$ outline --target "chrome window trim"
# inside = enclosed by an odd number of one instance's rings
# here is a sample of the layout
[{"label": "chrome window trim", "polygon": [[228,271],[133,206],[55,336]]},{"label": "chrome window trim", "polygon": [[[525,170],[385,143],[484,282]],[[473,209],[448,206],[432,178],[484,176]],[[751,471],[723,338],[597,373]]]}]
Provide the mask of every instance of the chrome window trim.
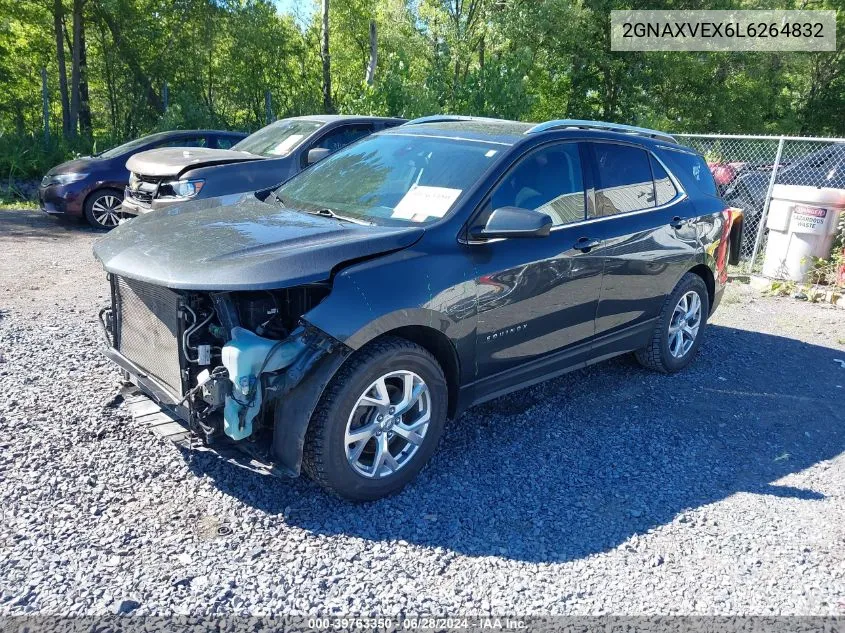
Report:
[{"label": "chrome window trim", "polygon": [[[678,196],[666,204],[656,207],[627,212],[606,216],[596,217],[560,225],[554,225],[550,230],[550,234],[563,229],[570,229],[580,226],[589,225],[598,222],[636,215],[665,210],[689,198],[685,192],[681,192]],[[495,238],[490,240],[466,240],[462,242],[470,245],[477,244],[489,244],[510,239],[535,239],[533,238]]]},{"label": "chrome window trim", "polygon": [[[635,143],[627,143],[620,141],[601,139],[587,139],[583,140],[568,140],[560,142],[572,142],[605,143],[638,147],[650,155],[663,167],[676,189],[677,195],[671,200],[663,205],[609,215],[583,219],[578,221],[552,226],[549,233],[553,233],[563,229],[569,229],[579,226],[607,220],[665,210],[687,199],[688,195],[678,179],[661,158],[652,150]],[[533,238],[496,238],[489,240],[458,239],[459,242],[468,245],[477,245],[490,244],[511,239],[535,239]],[[659,145],[658,148],[676,150],[672,148],[668,148]],[[699,155],[694,152],[689,152],[694,155]],[[652,181],[654,181],[652,173]]]},{"label": "chrome window trim", "polygon": [[[576,227],[590,225],[599,222],[648,213],[665,210],[689,198],[685,192],[681,192],[678,196],[666,204],[656,207],[627,212],[606,216],[596,217],[560,225],[554,225],[550,230],[550,234],[563,229],[571,229]],[[505,237],[488,240],[466,240],[463,242],[469,245],[478,244],[490,244],[501,241],[512,239],[535,239],[533,238],[503,238]]]},{"label": "chrome window trim", "polygon": [[667,203],[659,206],[605,216],[589,218],[583,221],[569,224],[552,227],[551,232],[561,228],[565,228],[577,225],[584,225],[591,224],[596,222],[625,217],[664,210],[673,206],[688,198],[687,194],[683,192]]}]

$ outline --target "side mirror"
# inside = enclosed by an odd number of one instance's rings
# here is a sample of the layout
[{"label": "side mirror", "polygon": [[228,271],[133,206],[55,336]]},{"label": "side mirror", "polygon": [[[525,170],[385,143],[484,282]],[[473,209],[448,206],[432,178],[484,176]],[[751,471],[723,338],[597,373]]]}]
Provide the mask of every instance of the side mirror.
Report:
[{"label": "side mirror", "polygon": [[496,209],[490,215],[485,226],[471,229],[472,238],[481,239],[531,237],[548,237],[553,224],[552,219],[546,214],[533,210],[510,206]]},{"label": "side mirror", "polygon": [[331,153],[329,149],[323,148],[314,148],[309,150],[307,156],[307,164],[310,165],[320,161],[325,158]]}]

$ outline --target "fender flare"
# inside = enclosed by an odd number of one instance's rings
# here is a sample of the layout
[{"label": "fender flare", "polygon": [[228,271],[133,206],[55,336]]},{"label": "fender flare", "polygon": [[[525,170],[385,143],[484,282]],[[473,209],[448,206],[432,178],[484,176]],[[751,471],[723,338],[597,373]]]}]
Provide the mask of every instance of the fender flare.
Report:
[{"label": "fender flare", "polygon": [[272,453],[274,464],[294,477],[300,474],[305,439],[311,418],[328,384],[352,352],[347,346],[339,345],[321,356],[289,390],[284,390],[274,396]]}]

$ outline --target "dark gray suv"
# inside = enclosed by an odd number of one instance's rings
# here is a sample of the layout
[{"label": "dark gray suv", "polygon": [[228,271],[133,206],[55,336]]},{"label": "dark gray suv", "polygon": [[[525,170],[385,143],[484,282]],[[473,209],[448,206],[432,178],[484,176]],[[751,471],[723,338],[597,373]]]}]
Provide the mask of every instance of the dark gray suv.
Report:
[{"label": "dark gray suv", "polygon": [[202,201],[133,219],[96,243],[94,252],[110,275],[113,303],[102,312],[110,356],[141,389],[216,450],[240,452],[275,474],[298,475],[301,469],[326,489],[353,500],[375,499],[399,490],[421,470],[436,448],[445,423],[469,406],[622,353],[634,352],[645,367],[667,373],[681,370],[694,359],[709,317],[719,303],[741,234],[741,217],[720,199],[704,158],[658,131],[595,122],[563,120],[538,124],[436,116],[377,133],[342,150],[263,196],[242,196],[231,206]]}]

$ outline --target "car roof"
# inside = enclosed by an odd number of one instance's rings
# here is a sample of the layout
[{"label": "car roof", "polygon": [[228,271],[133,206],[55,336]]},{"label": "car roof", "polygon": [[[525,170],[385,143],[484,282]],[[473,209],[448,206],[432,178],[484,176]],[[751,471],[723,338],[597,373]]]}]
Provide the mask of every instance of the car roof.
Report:
[{"label": "car roof", "polygon": [[383,132],[383,134],[394,134],[428,136],[438,136],[459,139],[461,138],[484,141],[500,144],[512,145],[523,139],[526,131],[532,127],[531,123],[477,117],[469,118],[435,120],[399,126]]},{"label": "car roof", "polygon": [[289,119],[313,121],[325,124],[339,122],[358,122],[381,121],[401,123],[407,120],[395,117],[387,117],[364,115],[351,115],[329,114],[323,114],[321,115],[307,115],[287,118]]},{"label": "car roof", "polygon": [[152,141],[170,138],[177,138],[185,136],[204,135],[231,135],[244,137],[248,134],[238,131],[215,130],[209,129],[197,129],[193,130],[173,130],[155,133],[141,137],[147,140]]},{"label": "car roof", "polygon": [[565,120],[551,121],[541,124],[490,118],[443,115],[437,115],[411,121],[406,124],[381,133],[392,134],[447,137],[447,138],[476,140],[505,145],[515,145],[530,138],[537,138],[552,132],[572,137],[624,141],[634,141],[650,146],[661,145],[676,148],[683,148],[671,135],[654,130],[595,121]]}]

